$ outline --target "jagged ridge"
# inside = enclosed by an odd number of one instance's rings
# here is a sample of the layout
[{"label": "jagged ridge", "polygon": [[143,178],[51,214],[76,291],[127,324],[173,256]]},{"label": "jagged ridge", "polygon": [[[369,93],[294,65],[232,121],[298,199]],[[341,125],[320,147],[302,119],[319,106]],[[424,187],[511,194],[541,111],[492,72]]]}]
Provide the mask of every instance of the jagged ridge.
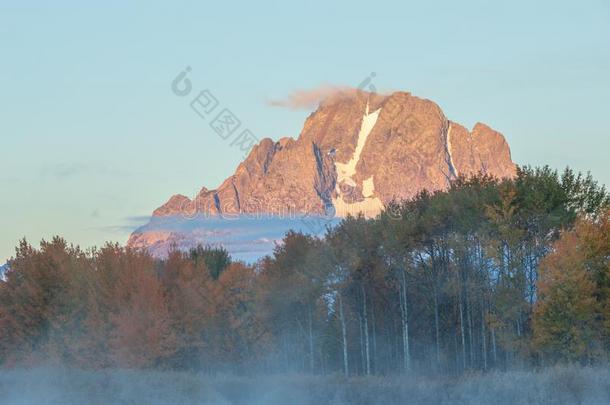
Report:
[{"label": "jagged ridge", "polygon": [[[264,213],[282,215],[289,213],[324,214],[333,205],[339,216],[362,211],[368,216],[374,215],[393,198],[410,198],[423,189],[432,191],[446,188],[458,175],[470,175],[482,172],[497,177],[509,177],[515,174],[515,166],[511,159],[509,146],[502,134],[478,122],[471,131],[446,118],[439,106],[430,100],[419,98],[405,92],[396,92],[387,96],[357,91],[326,99],[306,120],[299,139],[283,138],[276,142],[268,138],[263,139],[250,153],[233,174],[214,190],[203,188],[194,200],[182,195],[172,196],[168,202],[154,211],[153,216],[161,217],[177,215],[188,217],[245,213]],[[350,176],[338,176],[338,169],[344,170],[350,162]],[[129,244],[137,244],[133,235]]]},{"label": "jagged ridge", "polygon": [[280,212],[284,210],[322,213],[331,199],[340,193],[335,167],[337,163],[349,161],[356,149],[358,130],[363,118],[367,101],[380,111],[379,119],[372,130],[356,165],[355,185],[345,184],[346,188],[356,188],[349,193],[354,202],[362,198],[363,181],[373,176],[375,188],[374,195],[384,203],[394,198],[408,198],[425,188],[431,190],[442,189],[459,174],[467,175],[482,172],[499,177],[513,176],[515,170],[508,145],[502,135],[483,124],[477,123],[471,133],[462,126],[447,119],[437,105],[430,101],[399,92],[384,96],[359,92],[350,97],[323,103],[318,110],[309,116],[299,139],[282,138],[278,143],[266,138],[256,145],[244,162],[239,165],[235,173],[214,190],[203,188],[194,200],[181,195],[174,196],[165,204],[153,212],[154,216],[187,215],[197,212],[212,215],[226,213]]}]

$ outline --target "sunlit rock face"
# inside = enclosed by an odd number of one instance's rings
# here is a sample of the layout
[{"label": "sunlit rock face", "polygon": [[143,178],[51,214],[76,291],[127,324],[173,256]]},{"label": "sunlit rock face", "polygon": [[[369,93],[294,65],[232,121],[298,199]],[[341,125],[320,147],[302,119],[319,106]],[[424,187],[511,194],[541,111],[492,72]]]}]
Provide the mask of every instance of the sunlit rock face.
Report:
[{"label": "sunlit rock face", "polygon": [[[166,204],[154,211],[153,216],[189,218],[238,216],[245,214],[270,214],[282,217],[297,217],[301,215],[335,215],[339,217],[361,212],[368,217],[375,216],[391,199],[409,199],[423,189],[431,191],[445,189],[457,176],[484,173],[500,178],[514,176],[516,168],[511,159],[509,146],[502,134],[478,122],[472,131],[446,118],[439,106],[432,101],[416,97],[402,91],[387,95],[372,94],[355,90],[336,95],[320,103],[318,109],[307,118],[299,139],[283,138],[276,142],[268,138],[259,142],[231,176],[214,190],[203,189],[193,200],[181,195],[172,196]],[[150,239],[157,246],[163,238],[156,230],[157,234],[134,233],[128,243],[132,246],[146,247],[146,240]]]}]

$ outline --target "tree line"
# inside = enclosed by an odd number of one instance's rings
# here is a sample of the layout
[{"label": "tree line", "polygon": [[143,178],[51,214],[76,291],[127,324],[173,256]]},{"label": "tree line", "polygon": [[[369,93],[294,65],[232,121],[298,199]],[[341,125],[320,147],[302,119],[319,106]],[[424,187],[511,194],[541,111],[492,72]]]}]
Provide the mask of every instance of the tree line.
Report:
[{"label": "tree line", "polygon": [[271,255],[252,265],[232,261],[223,248],[203,247],[187,252],[172,251],[166,260],[154,260],[149,254],[112,244],[85,251],[57,237],[35,248],[22,240],[0,285],[0,362],[6,366],[33,365],[54,362],[89,368],[120,367],[190,369],[205,371],[340,373],[347,375],[389,374],[406,372],[459,374],[470,371],[552,364],[559,361],[588,363],[606,361],[610,347],[610,200],[606,191],[591,178],[568,170],[560,174],[548,168],[522,168],[513,179],[496,179],[482,175],[453,182],[447,191],[422,192],[411,200],[391,202],[377,218],[347,217],[320,237],[289,231]]}]

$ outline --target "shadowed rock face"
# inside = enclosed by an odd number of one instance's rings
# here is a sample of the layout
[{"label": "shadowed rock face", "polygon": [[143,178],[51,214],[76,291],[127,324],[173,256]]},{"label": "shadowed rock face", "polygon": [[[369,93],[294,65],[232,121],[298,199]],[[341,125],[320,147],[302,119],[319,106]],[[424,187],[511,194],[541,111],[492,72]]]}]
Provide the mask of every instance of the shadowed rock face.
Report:
[{"label": "shadowed rock face", "polygon": [[360,212],[368,216],[375,216],[382,207],[394,198],[403,199],[412,197],[424,188],[432,191],[446,188],[452,180],[461,175],[467,176],[481,172],[500,178],[514,176],[516,168],[511,159],[509,146],[502,135],[480,122],[470,131],[458,124],[447,119],[437,104],[400,91],[386,96],[357,91],[334,96],[322,102],[317,110],[308,117],[298,139],[284,138],[276,142],[267,138],[254,147],[248,156],[237,168],[235,173],[214,190],[203,188],[193,201],[182,195],[173,196],[166,204],[154,211],[154,216],[170,216],[193,217],[201,214],[210,215],[245,213],[268,213],[282,215],[293,213],[325,214],[332,206],[339,216]]}]

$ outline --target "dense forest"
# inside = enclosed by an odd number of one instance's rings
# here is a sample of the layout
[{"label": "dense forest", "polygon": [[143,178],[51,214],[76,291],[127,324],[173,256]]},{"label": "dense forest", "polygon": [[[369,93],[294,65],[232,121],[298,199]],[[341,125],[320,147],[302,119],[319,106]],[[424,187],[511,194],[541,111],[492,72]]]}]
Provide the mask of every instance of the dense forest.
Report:
[{"label": "dense forest", "polygon": [[499,180],[483,176],[456,180],[447,191],[423,192],[412,200],[392,202],[378,218],[348,217],[319,237],[289,231],[272,255],[252,265],[232,261],[224,249],[204,246],[187,253],[173,250],[166,260],[154,260],[149,254],[112,244],[86,251],[58,237],[34,247],[22,240],[0,285],[0,363],[7,367],[63,364],[81,368],[156,368],[177,370],[364,375],[383,375],[409,372],[458,375],[465,372],[547,365],[563,362],[593,364],[605,362],[610,352],[610,198],[592,178],[567,170],[560,174],[548,168],[524,167],[514,179]]}]

